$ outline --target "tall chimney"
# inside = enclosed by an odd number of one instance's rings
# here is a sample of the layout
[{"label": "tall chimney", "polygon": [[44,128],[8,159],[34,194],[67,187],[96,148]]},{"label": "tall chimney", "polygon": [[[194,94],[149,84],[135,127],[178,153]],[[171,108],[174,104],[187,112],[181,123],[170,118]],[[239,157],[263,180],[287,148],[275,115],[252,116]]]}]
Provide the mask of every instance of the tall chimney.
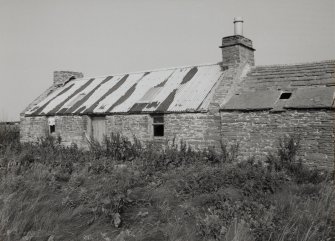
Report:
[{"label": "tall chimney", "polygon": [[240,17],[234,17],[234,35],[222,38],[222,46],[219,47],[222,49],[222,65],[227,66],[237,66],[241,64],[245,64],[254,65],[254,53],[255,49],[253,48],[251,40],[243,36],[243,19]]},{"label": "tall chimney", "polygon": [[69,80],[79,78],[83,78],[83,73],[79,72],[67,71],[54,71],[54,77],[53,81],[54,85],[61,85],[68,81]]}]

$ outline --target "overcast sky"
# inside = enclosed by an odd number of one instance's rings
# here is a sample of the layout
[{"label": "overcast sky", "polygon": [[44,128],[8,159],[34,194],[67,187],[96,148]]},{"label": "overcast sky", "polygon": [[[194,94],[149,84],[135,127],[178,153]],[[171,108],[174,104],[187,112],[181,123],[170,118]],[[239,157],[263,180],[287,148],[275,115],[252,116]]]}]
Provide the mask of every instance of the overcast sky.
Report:
[{"label": "overcast sky", "polygon": [[295,63],[335,59],[335,0],[177,0],[9,0],[0,0],[0,120],[18,120],[20,111],[52,84],[52,74],[54,70],[70,70],[83,72],[85,76],[97,76],[145,70],[220,62],[221,56],[219,46],[222,37],[233,34],[233,16],[242,16],[244,20],[244,35],[252,40],[254,45],[256,65]]}]

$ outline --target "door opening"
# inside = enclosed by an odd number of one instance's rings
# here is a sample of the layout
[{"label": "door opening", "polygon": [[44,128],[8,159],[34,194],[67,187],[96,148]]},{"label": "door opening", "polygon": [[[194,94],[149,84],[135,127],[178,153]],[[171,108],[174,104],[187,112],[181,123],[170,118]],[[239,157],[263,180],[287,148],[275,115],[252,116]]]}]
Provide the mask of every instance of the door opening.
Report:
[{"label": "door opening", "polygon": [[92,117],[92,137],[93,139],[101,144],[102,144],[106,135],[106,118],[104,117]]}]

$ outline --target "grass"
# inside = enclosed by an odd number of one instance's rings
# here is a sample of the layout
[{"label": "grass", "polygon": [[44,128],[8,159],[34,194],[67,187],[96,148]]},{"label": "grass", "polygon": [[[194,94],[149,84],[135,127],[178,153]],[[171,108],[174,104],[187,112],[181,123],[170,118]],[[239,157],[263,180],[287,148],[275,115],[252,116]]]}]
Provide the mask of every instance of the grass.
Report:
[{"label": "grass", "polygon": [[301,241],[334,240],[334,188],[331,174],[308,169],[295,157],[299,146],[298,136],[278,138],[278,151],[268,155],[267,163],[260,163],[253,159],[240,163],[236,162],[238,155],[238,145],[222,145],[221,152],[217,153],[210,149],[199,152],[195,152],[184,143],[172,144],[160,149],[150,144],[145,147],[138,141],[132,143],[122,136],[114,135],[107,139],[104,147],[94,142],[89,151],[80,150],[76,146],[64,147],[58,144],[59,140],[47,137],[36,143],[20,144],[18,129],[1,128],[0,133],[0,240],[104,240],[147,241],[152,240],[195,241],[200,240],[241,241],[268,241],[297,240]]}]

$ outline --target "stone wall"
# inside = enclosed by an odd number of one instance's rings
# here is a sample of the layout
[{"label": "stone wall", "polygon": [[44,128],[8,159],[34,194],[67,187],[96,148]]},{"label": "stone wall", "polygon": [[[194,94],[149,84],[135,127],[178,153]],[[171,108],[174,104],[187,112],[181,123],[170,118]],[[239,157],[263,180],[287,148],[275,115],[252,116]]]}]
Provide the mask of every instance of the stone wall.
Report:
[{"label": "stone wall", "polygon": [[146,141],[150,140],[152,135],[150,125],[151,127],[150,116],[148,115],[113,115],[111,116],[106,116],[106,134],[109,135],[113,133],[118,133],[132,140],[133,136],[142,141]]},{"label": "stone wall", "polygon": [[43,116],[41,117],[21,117],[20,122],[20,138],[21,142],[34,142],[38,141],[39,138],[44,137],[47,135],[48,131],[48,125],[47,118]]},{"label": "stone wall", "polygon": [[87,116],[55,116],[55,132],[51,134],[49,132],[48,118],[44,116],[40,117],[21,117],[20,130],[21,142],[37,142],[41,138],[50,135],[56,137],[61,136],[62,144],[67,146],[76,143],[80,147],[87,147],[88,144],[86,136],[87,128]]},{"label": "stone wall", "polygon": [[118,133],[132,140],[134,136],[138,139],[144,142],[150,141],[154,141],[159,143],[163,143],[174,140],[178,143],[182,140],[194,148],[203,148],[209,145],[218,145],[220,138],[220,118],[219,114],[203,113],[182,113],[178,114],[164,114],[164,137],[153,137],[153,124],[151,115],[147,114],[137,115],[115,115],[106,117],[107,134],[114,133]]},{"label": "stone wall", "polygon": [[[218,146],[220,139],[220,118],[219,114],[209,113],[182,113],[178,114],[164,114],[164,137],[153,137],[153,123],[152,116],[148,114],[134,115],[116,115],[106,116],[106,135],[113,133],[119,133],[131,140],[135,137],[143,142],[153,141],[157,143],[162,144],[174,140],[178,143],[182,140],[196,149],[199,149],[210,146]],[[55,132],[50,135],[56,137],[60,136],[63,144],[68,146],[74,143],[80,147],[87,148],[89,139],[91,134],[90,117],[86,116],[55,116]],[[38,141],[38,137],[45,137],[49,134],[48,117],[23,117],[21,121],[21,141],[26,142]]]},{"label": "stone wall", "polygon": [[55,119],[55,124],[56,130],[53,134],[55,137],[60,136],[62,141],[62,144],[68,146],[72,144],[73,143],[77,144],[80,147],[87,147],[88,144],[86,136],[87,130],[87,121],[88,117],[86,116],[57,116]]},{"label": "stone wall", "polygon": [[166,137],[170,140],[176,137],[176,141],[183,140],[192,147],[196,149],[201,149],[210,146],[218,146],[220,139],[220,117],[219,113],[201,113],[193,114],[172,114],[166,115],[165,121],[166,123]]},{"label": "stone wall", "polygon": [[309,165],[316,166],[319,168],[333,168],[334,164],[334,120],[335,118],[334,111],[328,110],[292,110],[290,111],[275,113],[269,113],[268,111],[248,112],[221,112],[222,122],[222,137],[224,141],[238,142],[240,145],[240,153],[245,158],[254,155],[259,157],[263,157],[269,152],[273,152],[278,143],[278,139],[286,134],[300,133],[301,137],[301,149],[298,155]]},{"label": "stone wall", "polygon": [[[177,113],[164,115],[164,137],[153,137],[152,116],[148,114],[134,115],[118,115],[106,116],[106,135],[113,133],[118,133],[132,140],[134,136],[143,142],[152,141],[160,144],[174,140],[178,143],[182,140],[197,150],[210,146],[218,147],[221,139],[227,143],[240,143],[240,158],[247,158],[254,155],[258,158],[264,158],[267,153],[275,151],[279,138],[287,134],[300,134],[302,147],[298,155],[310,165],[315,165],[320,168],[333,168],[334,162],[334,126],[335,118],[334,111],[328,110],[291,110],[286,112],[272,113],[265,111],[241,112],[223,112],[219,114],[215,112],[203,113]],[[60,136],[64,145],[75,143],[80,147],[87,148],[90,135],[90,116],[56,116],[55,121],[55,131],[52,135],[56,137]],[[20,127],[21,142],[33,142],[49,134],[48,117],[22,117]]]}]

